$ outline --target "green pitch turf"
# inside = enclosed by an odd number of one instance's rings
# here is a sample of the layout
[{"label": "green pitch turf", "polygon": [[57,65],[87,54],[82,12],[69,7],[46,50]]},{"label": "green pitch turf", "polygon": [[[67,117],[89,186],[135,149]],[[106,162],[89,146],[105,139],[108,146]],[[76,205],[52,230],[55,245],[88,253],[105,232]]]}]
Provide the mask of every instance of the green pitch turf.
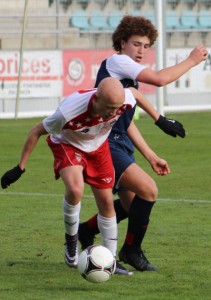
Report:
[{"label": "green pitch turf", "polygon": [[[143,272],[134,271],[134,276],[113,276],[111,280],[103,284],[93,284],[85,281],[75,269],[71,269],[66,266],[63,259],[64,253],[64,233],[62,209],[63,186],[61,181],[55,181],[52,169],[53,157],[43,137],[39,141],[37,147],[33,153],[22,178],[6,190],[0,189],[0,300],[42,300],[53,299],[60,300],[79,299],[86,300],[90,299],[159,300],[209,300],[211,293],[211,187],[210,181],[211,167],[211,112],[167,115],[180,121],[186,129],[187,135],[185,139],[171,137],[166,135],[154,125],[151,119],[144,115],[136,122],[146,140],[159,156],[167,160],[171,169],[171,174],[164,177],[157,176],[141,155],[136,153],[137,162],[156,180],[159,190],[159,198],[152,211],[150,225],[143,245],[146,255],[152,263],[160,268],[159,272]],[[0,175],[18,163],[22,145],[30,128],[40,121],[40,119],[24,119],[20,120],[0,120]],[[82,203],[81,222],[96,212],[95,204],[90,188],[86,186]],[[119,226],[119,239],[118,248],[120,248],[124,238],[127,222],[123,221]],[[96,243],[100,243],[101,239],[97,238]]]}]

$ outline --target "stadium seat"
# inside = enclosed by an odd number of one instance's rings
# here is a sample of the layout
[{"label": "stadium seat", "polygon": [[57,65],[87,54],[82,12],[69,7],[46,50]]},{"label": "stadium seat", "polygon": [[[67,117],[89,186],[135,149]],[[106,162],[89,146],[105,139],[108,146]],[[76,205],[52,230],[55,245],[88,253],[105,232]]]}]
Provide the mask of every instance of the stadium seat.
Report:
[{"label": "stadium seat", "polygon": [[191,10],[185,10],[187,11],[183,11],[181,15],[181,24],[183,29],[198,29],[199,27],[199,25],[197,19],[198,16],[197,13]]},{"label": "stadium seat", "polygon": [[128,0],[128,2],[133,4],[136,9],[140,9],[142,5],[143,5],[145,1],[143,0]]},{"label": "stadium seat", "polygon": [[109,26],[113,29],[117,29],[116,28],[119,24],[123,16],[123,13],[119,11],[112,11],[114,12],[110,12],[108,18],[108,22]]},{"label": "stadium seat", "polygon": [[134,10],[129,10],[128,13],[128,15],[137,16],[143,16],[143,12],[142,11]]},{"label": "stadium seat", "polygon": [[126,4],[125,0],[114,0],[115,5],[119,8],[118,9],[122,10],[125,4]]},{"label": "stadium seat", "polygon": [[206,29],[210,29],[211,27],[211,11],[207,10],[200,10],[199,15],[198,22],[201,28]]},{"label": "stadium seat", "polygon": [[183,0],[183,3],[191,6],[195,5],[196,1],[194,0]]},{"label": "stadium seat", "polygon": [[166,0],[166,3],[169,4],[173,5],[177,5],[179,1],[177,0]]},{"label": "stadium seat", "polygon": [[181,29],[181,26],[180,19],[176,10],[169,10],[167,11],[166,12],[166,27],[168,30],[175,29]]},{"label": "stadium seat", "polygon": [[83,9],[87,9],[86,8],[89,2],[88,0],[75,0],[75,2],[79,3]]},{"label": "stadium seat", "polygon": [[70,19],[70,27],[71,25],[78,28],[82,30],[89,30],[93,29],[90,25],[88,20],[88,16],[85,10],[76,10],[72,12],[72,15]]},{"label": "stadium seat", "polygon": [[170,5],[172,9],[176,9],[177,6],[179,2],[179,0],[166,0],[166,4]]},{"label": "stadium seat", "polygon": [[154,11],[150,10],[145,12],[144,11],[143,16],[151,21],[153,25],[157,25],[155,23],[155,15]]},{"label": "stadium seat", "polygon": [[211,4],[211,1],[209,0],[198,0],[196,1],[200,4],[203,4],[209,6],[210,8]]},{"label": "stadium seat", "polygon": [[90,19],[89,21],[91,26],[95,29],[100,30],[112,30],[112,28],[107,22],[106,17],[103,13],[102,11],[93,11],[91,14]]}]

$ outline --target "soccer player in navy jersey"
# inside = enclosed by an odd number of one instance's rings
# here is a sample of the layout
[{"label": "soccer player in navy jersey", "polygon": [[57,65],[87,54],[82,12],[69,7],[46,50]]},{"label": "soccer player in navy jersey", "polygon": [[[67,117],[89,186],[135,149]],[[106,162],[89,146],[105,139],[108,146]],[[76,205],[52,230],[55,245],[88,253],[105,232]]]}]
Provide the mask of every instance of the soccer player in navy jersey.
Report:
[{"label": "soccer player in navy jersey", "polygon": [[[119,253],[119,259],[128,264],[141,271],[154,271],[158,269],[151,264],[143,253],[142,246],[149,222],[151,211],[156,201],[158,192],[156,184],[152,178],[140,167],[136,164],[134,156],[134,146],[142,153],[149,162],[156,173],[163,175],[159,170],[162,163],[162,159],[158,157],[146,143],[133,122],[135,107],[121,116],[114,126],[109,136],[109,143],[115,171],[115,183],[113,192],[118,193],[119,199],[114,201],[114,205],[118,223],[128,217],[128,226],[124,244]],[[156,29],[152,23],[143,17],[127,15],[123,18],[112,36],[113,44],[113,48],[117,52],[103,61],[98,72],[96,80],[96,87],[100,83],[103,78],[110,77],[118,78],[124,87],[135,87],[137,90],[140,82],[146,83],[157,86],[163,86],[176,80],[190,69],[206,59],[207,51],[203,45],[199,45],[191,51],[190,55],[184,60],[176,65],[157,71],[151,69],[142,64],[142,60],[147,52],[157,39],[158,34]],[[94,238],[98,231],[96,219],[97,214],[85,222],[79,225],[79,239],[82,245],[82,249],[94,243]],[[174,137],[178,136],[184,137],[186,133],[179,122],[158,115],[155,124],[168,134]]]}]

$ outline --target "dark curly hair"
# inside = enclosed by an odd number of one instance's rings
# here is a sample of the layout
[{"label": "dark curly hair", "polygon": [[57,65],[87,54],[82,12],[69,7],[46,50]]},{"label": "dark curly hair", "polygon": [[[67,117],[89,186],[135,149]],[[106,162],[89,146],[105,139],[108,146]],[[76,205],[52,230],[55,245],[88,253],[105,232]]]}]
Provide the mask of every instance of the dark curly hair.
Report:
[{"label": "dark curly hair", "polygon": [[156,40],[158,35],[158,33],[151,21],[141,16],[135,16],[127,15],[122,18],[122,19],[116,29],[113,33],[112,36],[113,48],[117,51],[121,51],[121,42],[123,41],[127,42],[130,37],[134,35],[145,36],[149,38],[150,42],[150,46],[152,46]]}]

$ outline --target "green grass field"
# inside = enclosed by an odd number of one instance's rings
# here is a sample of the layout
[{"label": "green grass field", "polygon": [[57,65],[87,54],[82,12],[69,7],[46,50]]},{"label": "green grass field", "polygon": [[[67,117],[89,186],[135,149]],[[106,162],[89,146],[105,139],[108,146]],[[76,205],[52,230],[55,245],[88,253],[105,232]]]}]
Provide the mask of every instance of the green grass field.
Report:
[{"label": "green grass field", "polygon": [[[135,271],[133,276],[115,276],[105,284],[93,284],[85,281],[76,270],[68,268],[63,261],[64,249],[64,233],[62,209],[63,186],[61,181],[55,181],[52,169],[53,158],[44,138],[41,138],[27,166],[26,171],[20,180],[5,190],[0,189],[0,300],[23,300],[27,299],[40,300],[54,299],[58,300],[97,299],[103,300],[112,299],[137,300],[141,299],[146,300],[208,300],[211,296],[211,186],[210,182],[211,166],[211,112],[169,115],[183,123],[186,129],[187,135],[185,139],[178,138],[174,139],[160,131],[147,116],[141,116],[141,120],[136,122],[143,135],[151,146],[159,155],[167,160],[171,169],[171,174],[164,177],[158,177],[144,159],[136,153],[138,163],[154,177],[159,189],[159,199],[152,212],[150,225],[143,246],[150,261],[160,268],[160,272],[141,272]],[[21,120],[0,120],[0,175],[18,163],[22,145],[30,128],[40,121],[39,119],[25,119]],[[95,202],[87,185],[82,202],[81,222],[95,212]],[[126,220],[119,225],[119,248],[121,247],[126,229]]]}]

